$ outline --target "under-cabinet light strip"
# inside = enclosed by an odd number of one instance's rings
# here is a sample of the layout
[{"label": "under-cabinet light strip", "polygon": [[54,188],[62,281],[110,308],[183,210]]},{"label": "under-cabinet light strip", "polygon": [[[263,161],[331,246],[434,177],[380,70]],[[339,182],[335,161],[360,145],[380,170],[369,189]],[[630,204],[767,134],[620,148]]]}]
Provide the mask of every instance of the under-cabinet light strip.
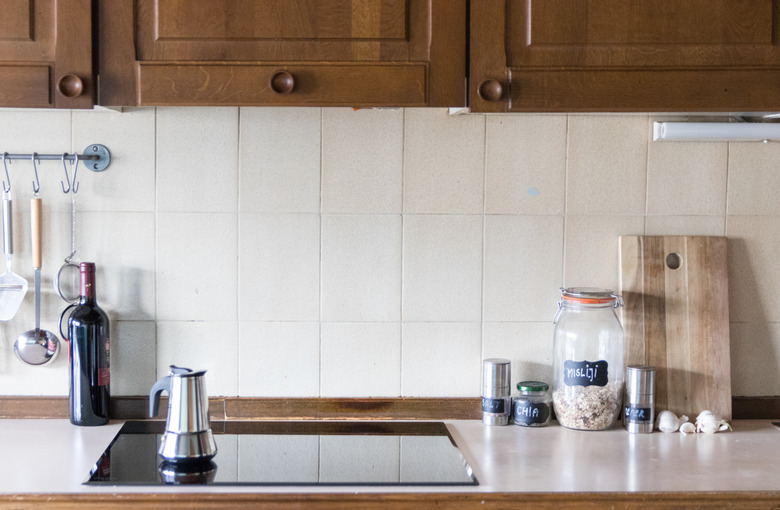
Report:
[{"label": "under-cabinet light strip", "polygon": [[653,122],[653,141],[759,141],[780,140],[780,123],[732,123],[710,122]]}]

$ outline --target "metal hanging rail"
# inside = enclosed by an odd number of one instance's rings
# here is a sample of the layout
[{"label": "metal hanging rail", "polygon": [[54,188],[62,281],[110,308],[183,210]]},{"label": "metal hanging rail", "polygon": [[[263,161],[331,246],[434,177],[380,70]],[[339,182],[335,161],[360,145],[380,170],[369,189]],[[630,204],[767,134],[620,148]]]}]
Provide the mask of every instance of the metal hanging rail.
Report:
[{"label": "metal hanging rail", "polygon": [[[40,184],[37,164],[41,161],[61,161],[64,167],[67,186],[62,181],[62,189],[64,193],[77,193],[78,185],[76,178],[80,160],[84,162],[83,166],[94,172],[103,172],[110,163],[110,151],[102,144],[91,144],[84,150],[83,154],[74,153],[50,154],[40,154],[36,152],[28,154],[13,154],[6,152],[0,153],[0,159],[3,163],[5,177],[2,181],[2,190],[7,193],[11,190],[10,178],[7,165],[13,160],[21,160],[32,161],[33,169],[35,173],[35,179],[32,184],[36,197],[40,190]],[[66,162],[75,163],[72,180],[68,174]]]},{"label": "metal hanging rail", "polygon": [[34,153],[22,154],[0,153],[0,159],[15,160],[23,160],[30,161],[34,156],[37,161],[67,161],[72,162],[76,161],[89,162],[85,167],[96,172],[100,172],[106,169],[110,163],[110,152],[106,146],[99,144],[92,144],[87,147],[82,154],[75,153],[71,154],[67,153],[63,154],[44,154]]}]

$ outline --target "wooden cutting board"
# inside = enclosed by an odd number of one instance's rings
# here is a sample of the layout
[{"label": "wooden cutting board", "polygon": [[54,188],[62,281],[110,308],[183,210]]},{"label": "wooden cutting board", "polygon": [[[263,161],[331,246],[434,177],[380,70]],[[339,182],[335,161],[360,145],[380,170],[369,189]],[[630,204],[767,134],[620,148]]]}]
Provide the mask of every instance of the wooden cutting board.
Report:
[{"label": "wooden cutting board", "polygon": [[731,420],[731,393],[727,262],[727,239],[723,237],[685,236],[620,236],[621,291],[625,305],[622,310],[622,322],[626,337],[626,365],[641,364],[656,366],[655,408],[657,413],[667,408],[678,415],[685,414],[693,421],[700,411],[707,409],[727,420]]}]

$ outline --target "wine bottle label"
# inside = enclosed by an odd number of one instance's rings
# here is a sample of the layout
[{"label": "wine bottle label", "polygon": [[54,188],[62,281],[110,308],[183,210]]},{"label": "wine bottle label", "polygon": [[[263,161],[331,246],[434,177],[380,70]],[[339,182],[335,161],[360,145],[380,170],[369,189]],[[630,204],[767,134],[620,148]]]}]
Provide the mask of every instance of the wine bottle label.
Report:
[{"label": "wine bottle label", "polygon": [[110,368],[98,368],[98,386],[106,386],[110,384]]}]

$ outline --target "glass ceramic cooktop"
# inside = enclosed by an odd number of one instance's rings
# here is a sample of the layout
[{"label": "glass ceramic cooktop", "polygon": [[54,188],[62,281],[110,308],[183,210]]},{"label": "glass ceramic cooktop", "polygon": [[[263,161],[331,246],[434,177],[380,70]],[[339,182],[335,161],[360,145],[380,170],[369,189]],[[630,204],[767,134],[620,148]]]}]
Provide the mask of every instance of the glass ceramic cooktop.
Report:
[{"label": "glass ceramic cooktop", "polygon": [[192,465],[174,465],[164,462],[157,452],[165,425],[164,421],[130,421],[125,424],[91,471],[87,485],[155,485],[178,484],[251,485],[281,486],[286,485],[317,486],[359,485],[408,486],[477,485],[477,480],[442,422],[212,422],[211,426],[218,449],[217,455],[209,462]]}]

